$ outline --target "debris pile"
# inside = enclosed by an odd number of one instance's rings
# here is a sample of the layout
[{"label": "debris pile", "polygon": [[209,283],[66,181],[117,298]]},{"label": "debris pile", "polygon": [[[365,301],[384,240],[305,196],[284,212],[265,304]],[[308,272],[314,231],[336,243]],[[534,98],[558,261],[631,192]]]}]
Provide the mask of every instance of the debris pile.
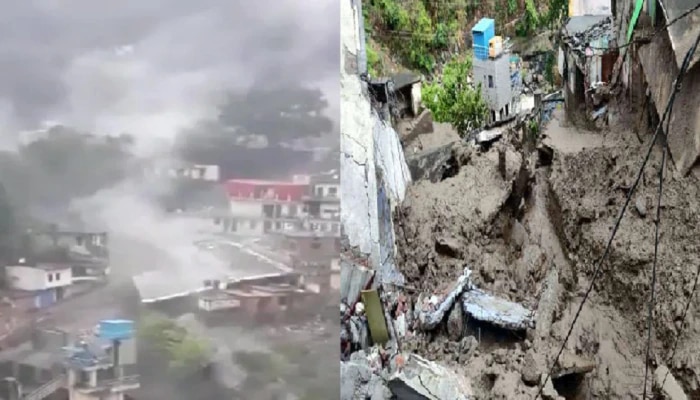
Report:
[{"label": "debris pile", "polygon": [[447,329],[456,340],[460,341],[470,319],[507,330],[522,331],[534,327],[533,312],[520,305],[476,288],[470,277],[472,270],[465,268],[463,273],[446,291],[419,297],[415,305],[411,305],[406,296],[400,292],[382,291],[381,301],[377,289],[364,290],[352,306],[345,303],[340,305],[341,327],[341,369],[348,373],[344,378],[342,399],[370,398],[381,399],[394,395],[402,399],[465,399],[475,398],[469,380],[445,367],[407,351],[402,351],[402,343],[417,335],[430,334],[440,329],[441,325],[447,324]]}]

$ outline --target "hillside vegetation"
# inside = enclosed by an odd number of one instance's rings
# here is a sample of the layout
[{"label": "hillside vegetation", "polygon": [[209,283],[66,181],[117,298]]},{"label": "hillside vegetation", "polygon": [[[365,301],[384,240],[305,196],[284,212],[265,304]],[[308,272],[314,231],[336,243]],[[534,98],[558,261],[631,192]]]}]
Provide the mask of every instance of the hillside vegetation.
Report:
[{"label": "hillside vegetation", "polygon": [[452,55],[463,53],[470,47],[470,29],[482,16],[496,19],[497,34],[509,36],[529,36],[544,28],[552,27],[566,15],[568,4],[567,0],[488,0],[484,1],[470,0],[363,0],[363,8],[367,41],[367,52],[369,71],[373,76],[396,72],[403,69],[415,70],[428,75],[435,75],[440,70],[440,66],[449,61]]}]

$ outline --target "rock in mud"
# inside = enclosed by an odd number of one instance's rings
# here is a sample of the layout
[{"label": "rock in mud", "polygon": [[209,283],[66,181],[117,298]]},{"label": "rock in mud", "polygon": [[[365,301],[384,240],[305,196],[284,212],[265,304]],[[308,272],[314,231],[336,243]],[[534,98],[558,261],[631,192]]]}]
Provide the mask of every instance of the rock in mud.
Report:
[{"label": "rock in mud", "polygon": [[459,304],[455,304],[448,316],[447,323],[447,330],[448,336],[451,340],[456,341],[460,341],[462,334],[464,330],[464,317],[463,312]]},{"label": "rock in mud", "polygon": [[646,217],[647,213],[647,202],[645,197],[639,196],[638,196],[635,201],[635,208],[639,216],[643,218]]},{"label": "rock in mud", "polygon": [[527,243],[528,238],[528,234],[525,228],[519,221],[514,221],[511,231],[511,241],[518,249],[522,249]]},{"label": "rock in mud", "polygon": [[529,351],[525,356],[524,361],[522,367],[521,377],[523,382],[529,386],[535,386],[540,382],[541,376],[535,356],[533,351]]},{"label": "rock in mud", "polygon": [[575,354],[565,352],[560,357],[558,361],[559,369],[553,376],[555,379],[566,375],[575,374],[584,374],[593,371],[596,365],[594,361],[588,360]]},{"label": "rock in mud", "polygon": [[460,242],[456,239],[451,237],[440,237],[436,239],[435,248],[436,252],[443,255],[454,258],[459,258],[462,253],[461,246]]}]

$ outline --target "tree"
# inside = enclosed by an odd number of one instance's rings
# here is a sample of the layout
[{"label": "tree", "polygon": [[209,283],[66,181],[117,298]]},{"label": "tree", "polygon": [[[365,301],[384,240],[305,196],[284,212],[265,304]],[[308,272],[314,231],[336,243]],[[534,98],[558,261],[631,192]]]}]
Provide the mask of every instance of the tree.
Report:
[{"label": "tree", "polygon": [[288,88],[270,89],[254,88],[244,93],[230,93],[220,107],[218,119],[200,121],[192,129],[181,132],[178,136],[176,146],[180,155],[187,161],[198,163],[219,165],[224,178],[236,177],[243,178],[281,178],[288,179],[290,171],[297,170],[307,166],[311,157],[310,151],[296,151],[284,146],[298,139],[317,137],[330,133],[334,127],[333,121],[323,114],[328,105],[327,101],[320,90],[300,87],[286,87]]},{"label": "tree", "polygon": [[255,88],[245,93],[230,93],[221,108],[218,120],[220,124],[226,131],[234,133],[237,138],[252,136],[264,136],[269,144],[287,143],[300,138],[315,137],[331,132],[334,123],[323,113],[329,104],[319,89],[311,89],[300,87],[290,88],[268,89]]},{"label": "tree", "polygon": [[57,209],[65,208],[70,200],[91,195],[102,189],[110,187],[124,178],[132,157],[131,152],[131,139],[127,136],[109,137],[86,134],[67,128],[58,126],[49,130],[47,135],[20,147],[17,153],[4,153],[0,155],[0,177],[15,204],[27,206],[51,207]]},{"label": "tree", "polygon": [[457,130],[462,137],[471,130],[480,126],[484,123],[488,108],[481,94],[481,87],[473,88],[468,82],[468,77],[472,66],[471,57],[462,58],[453,58],[449,63],[445,65],[441,83],[433,83],[424,86],[422,96],[423,101],[427,108],[431,110],[436,121],[451,123]]},{"label": "tree", "polygon": [[139,326],[138,335],[144,346],[167,366],[170,372],[180,375],[201,371],[208,363],[212,351],[204,340],[193,335],[173,321],[164,317],[154,315],[150,315],[143,318]]}]

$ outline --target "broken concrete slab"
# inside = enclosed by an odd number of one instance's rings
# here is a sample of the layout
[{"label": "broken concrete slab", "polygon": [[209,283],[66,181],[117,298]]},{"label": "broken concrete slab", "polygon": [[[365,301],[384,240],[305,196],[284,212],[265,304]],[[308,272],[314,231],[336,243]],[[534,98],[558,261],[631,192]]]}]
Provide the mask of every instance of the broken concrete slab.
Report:
[{"label": "broken concrete slab", "polygon": [[419,298],[416,310],[419,330],[429,331],[435,328],[444,318],[447,312],[452,309],[456,301],[463,292],[471,287],[471,283],[469,278],[471,274],[471,270],[465,268],[463,275],[459,277],[458,281],[448,290],[444,296],[440,297],[436,295],[428,296],[422,296]]},{"label": "broken concrete slab", "polygon": [[654,386],[664,394],[664,398],[671,400],[687,400],[688,398],[680,385],[665,365],[661,365],[654,371]]},{"label": "broken concrete slab", "polygon": [[453,142],[448,144],[421,152],[407,158],[408,167],[413,181],[425,179],[435,182],[442,180],[445,172],[451,168],[450,161],[453,157],[453,148],[457,142]]},{"label": "broken concrete slab", "polygon": [[388,385],[393,395],[402,400],[441,400],[445,399],[464,400],[473,399],[472,387],[466,379],[450,371],[446,368],[416,355],[412,354],[407,357],[403,370],[392,375]]},{"label": "broken concrete slab", "polygon": [[501,328],[513,330],[524,330],[532,326],[533,322],[533,312],[519,304],[505,299],[494,296],[478,289],[472,289],[463,294],[461,300],[463,309],[467,315],[479,321],[486,322]]}]

